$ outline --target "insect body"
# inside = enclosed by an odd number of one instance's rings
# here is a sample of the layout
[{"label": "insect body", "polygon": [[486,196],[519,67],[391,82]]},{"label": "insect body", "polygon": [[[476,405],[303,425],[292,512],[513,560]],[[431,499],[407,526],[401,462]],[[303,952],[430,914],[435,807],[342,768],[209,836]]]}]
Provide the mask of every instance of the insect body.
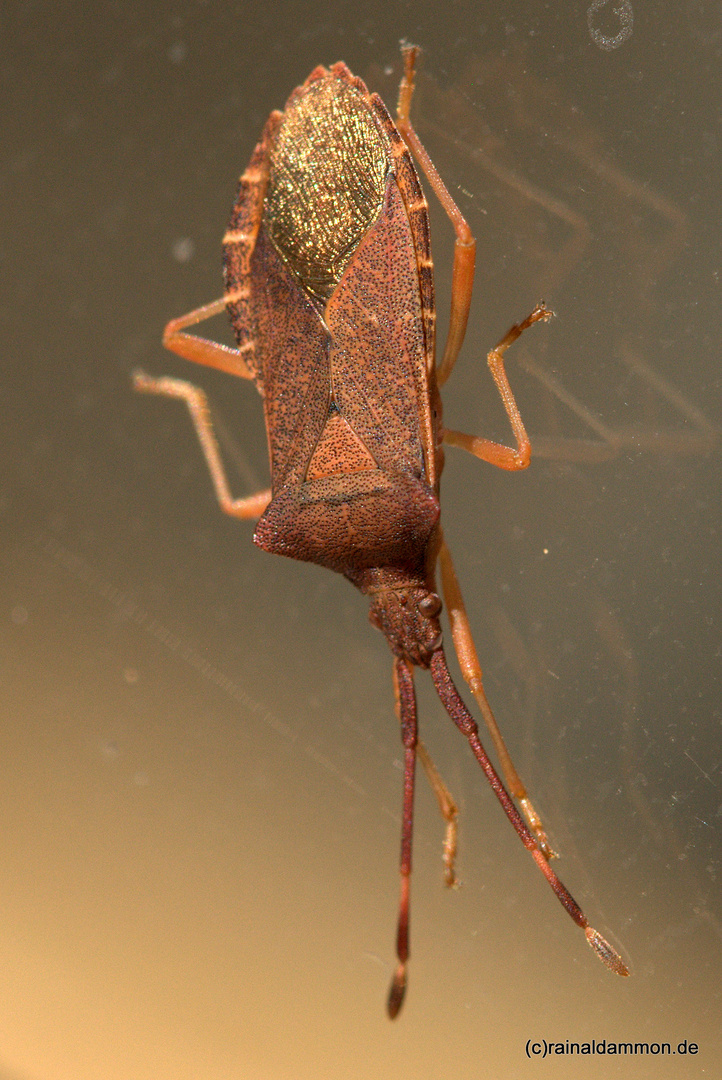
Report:
[{"label": "insect body", "polygon": [[[168,324],[163,343],[181,356],[254,381],[264,401],[272,480],[272,489],[239,499],[231,497],[202,391],[183,381],[135,373],[136,389],[182,398],[191,411],[222,509],[239,518],[258,518],[253,542],[267,551],[317,563],[341,573],[370,598],[372,622],[385,634],[394,655],[394,679],[405,761],[401,857],[401,893],[397,938],[398,963],[389,994],[388,1012],[395,1017],[403,1001],[407,976],[409,895],[415,763],[421,759],[447,820],[446,877],[453,884],[456,809],[418,737],[413,667],[429,668],[442,704],[468,741],[511,822],[559,898],[603,961],[621,976],[628,973],[620,957],[594,929],[550,866],[551,850],[540,821],[513,766],[484,695],[480,669],[459,589],[439,521],[439,479],[443,464],[442,441],[468,449],[482,459],[507,469],[525,468],[529,460],[529,442],[504,371],[503,352],[528,326],[552,315],[542,304],[510,331],[487,358],[518,442],[515,449],[443,428],[438,387],[449,375],[463,339],[470,303],[475,247],[473,237],[408,121],[417,49],[404,48],[405,71],[395,125],[382,102],[341,64],[315,70],[290,97],[284,111],[272,113],[243,177],[223,244],[225,297]],[[435,305],[427,207],[410,154],[412,150],[456,230],[451,326],[443,358],[437,369],[435,354]],[[438,562],[459,662],[493,738],[508,787],[522,810],[526,823],[483,750],[476,723],[457,692],[447,667],[439,618],[442,606],[434,578]],[[236,350],[188,334],[186,329],[226,307],[236,333]]]}]

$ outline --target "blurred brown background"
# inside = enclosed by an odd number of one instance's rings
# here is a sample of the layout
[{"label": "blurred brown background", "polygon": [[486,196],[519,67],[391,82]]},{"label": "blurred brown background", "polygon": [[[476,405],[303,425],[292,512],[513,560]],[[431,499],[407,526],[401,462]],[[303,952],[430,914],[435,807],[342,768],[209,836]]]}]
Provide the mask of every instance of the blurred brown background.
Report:
[{"label": "blurred brown background", "polygon": [[[597,44],[620,30],[609,3],[588,17],[585,5],[410,3],[56,2],[11,4],[3,16],[0,271],[2,275],[0,682],[2,853],[0,861],[0,1079],[10,1080],[147,1080],[465,1077],[694,1077],[720,1074],[719,449],[720,13],[713,4],[635,4],[632,36],[612,50]],[[266,117],[317,64],[344,60],[394,107],[402,36],[425,49],[415,113],[419,133],[479,239],[477,286],[467,345],[444,397],[449,425],[505,439],[507,428],[482,356],[542,295],[559,316],[519,347],[509,372],[539,453],[526,475],[506,475],[450,449],[444,479],[444,519],[480,649],[490,700],[562,858],[557,868],[596,926],[628,957],[635,977],[622,983],[601,968],[536,872],[423,677],[419,681],[422,731],[462,810],[459,893],[441,886],[441,825],[425,783],[419,782],[409,998],[395,1026],[382,1009],[393,960],[401,773],[387,644],[367,623],[366,604],[342,578],[258,552],[249,527],[220,514],[186,412],[176,403],[132,395],[132,368],[196,379],[218,408],[237,492],[266,483],[265,437],[255,389],[165,355],[159,341],[165,321],[220,294],[220,241],[237,182]],[[698,1042],[697,1057],[527,1061],[526,1039]],[[600,462],[580,462],[564,440],[599,437],[558,396],[572,396],[608,434]],[[442,329],[449,295],[451,232],[441,213],[432,222]],[[557,397],[528,370],[531,363],[554,375]]]}]

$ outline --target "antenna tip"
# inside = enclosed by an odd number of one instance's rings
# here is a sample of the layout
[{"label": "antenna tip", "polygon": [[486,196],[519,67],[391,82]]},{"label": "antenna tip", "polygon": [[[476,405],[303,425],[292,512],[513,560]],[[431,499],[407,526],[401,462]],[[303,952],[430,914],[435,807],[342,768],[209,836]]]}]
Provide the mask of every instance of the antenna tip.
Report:
[{"label": "antenna tip", "polygon": [[630,971],[624,963],[619,953],[595,930],[591,927],[587,926],[585,929],[585,935],[588,943],[605,965],[617,975],[625,977],[630,975]]},{"label": "antenna tip", "polygon": [[400,963],[397,968],[393,978],[389,992],[387,1003],[387,1012],[390,1019],[395,1019],[401,1008],[404,1000],[406,988],[406,964]]}]

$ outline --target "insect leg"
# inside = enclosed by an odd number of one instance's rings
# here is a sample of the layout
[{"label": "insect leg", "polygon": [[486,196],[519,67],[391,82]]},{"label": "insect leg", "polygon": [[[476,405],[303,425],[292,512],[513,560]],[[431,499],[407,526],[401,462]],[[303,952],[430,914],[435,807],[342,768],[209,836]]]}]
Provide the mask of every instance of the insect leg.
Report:
[{"label": "insect leg", "polygon": [[414,88],[415,66],[419,50],[416,46],[403,46],[402,51],[404,63],[404,73],[400,87],[397,110],[396,125],[407,146],[419,164],[452,224],[456,234],[453,270],[450,323],[442,359],[437,371],[437,382],[441,387],[450,375],[464,339],[470,307],[475,267],[476,242],[466,221],[450,194],[413,127],[409,115]]},{"label": "insect leg", "polygon": [[523,321],[511,327],[503,339],[488,353],[487,362],[508,416],[517,444],[515,448],[479,437],[448,429],[444,430],[444,442],[465,449],[482,460],[508,470],[524,469],[528,466],[531,454],[531,445],[504,368],[504,352],[529,327],[539,321],[548,321],[554,314],[541,302]]},{"label": "insect leg", "polygon": [[407,980],[406,968],[409,954],[410,877],[411,873],[415,768],[418,742],[417,735],[417,715],[412,666],[400,657],[394,660],[394,685],[397,715],[400,723],[404,754],[404,778],[400,864],[401,886],[398,917],[396,947],[398,962],[392,981],[387,1001],[387,1013],[392,1020],[397,1016],[403,1003]]},{"label": "insect leg", "polygon": [[518,802],[531,831],[535,836],[539,849],[547,860],[556,856],[549,842],[541,820],[532,803],[511,758],[484,691],[482,672],[463,599],[448,547],[442,535],[439,553],[440,569],[445,603],[451,626],[452,638],[463,676],[477,702],[494,745],[504,778],[513,796]]},{"label": "insect leg", "polygon": [[478,727],[459,695],[449,673],[443,649],[439,649],[432,656],[430,666],[433,681],[443,705],[454,723],[465,736],[488,781],[520,839],[532,856],[560,902],[573,920],[584,931],[587,942],[606,966],[619,976],[629,976],[629,971],[618,952],[589,924],[584,913],[569,891],[557,876],[540,850],[535,838],[526,826],[489,759],[479,738]]},{"label": "insect leg", "polygon": [[[471,301],[475,261],[475,240],[467,223],[449,192],[410,122],[409,114],[414,88],[415,65],[419,50],[413,46],[405,46],[402,51],[404,60],[404,75],[401,82],[397,112],[397,127],[404,140],[418,162],[453,226],[456,233],[453,274],[450,324],[443,356],[437,372],[437,382],[441,387],[450,375],[464,339]],[[453,431],[445,431],[444,440],[450,444],[463,447],[482,459],[506,469],[523,469],[529,464],[530,444],[504,369],[503,353],[534,322],[551,318],[553,313],[540,304],[522,323],[516,324],[488,355],[487,361],[510,420],[517,443],[516,450],[491,441]]]},{"label": "insect leg", "polygon": [[252,374],[243,356],[244,351],[250,352],[253,348],[253,342],[249,342],[242,350],[234,349],[184,332],[187,327],[197,324],[226,310],[227,299],[225,297],[205,305],[169,322],[165,328],[163,336],[163,346],[186,359],[240,377],[250,379]]},{"label": "insect leg", "polygon": [[[209,412],[207,397],[201,389],[186,381],[168,377],[154,378],[137,369],[133,376],[134,389],[139,392],[160,394],[185,401],[194,424],[211,476],[218,501],[223,511],[232,516],[245,519],[260,517],[271,499],[271,490],[267,489],[246,497],[232,498]],[[199,340],[189,337],[188,340]]]},{"label": "insect leg", "polygon": [[436,767],[423,742],[419,739],[417,743],[416,754],[423,768],[431,788],[437,800],[440,812],[446,824],[446,831],[443,846],[444,875],[445,883],[449,888],[457,888],[459,884],[455,871],[455,861],[457,850],[458,822],[458,808],[451,794]]}]

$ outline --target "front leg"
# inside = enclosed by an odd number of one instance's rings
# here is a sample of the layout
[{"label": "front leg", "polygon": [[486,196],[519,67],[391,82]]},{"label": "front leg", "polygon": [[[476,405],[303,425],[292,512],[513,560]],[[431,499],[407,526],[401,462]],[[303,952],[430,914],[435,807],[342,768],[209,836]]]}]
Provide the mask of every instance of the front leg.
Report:
[{"label": "front leg", "polygon": [[449,550],[442,535],[439,553],[439,561],[445,605],[451,626],[452,638],[462,674],[476,700],[494,744],[505,780],[512,795],[516,799],[544,857],[548,860],[556,855],[548,839],[541,820],[514,765],[485,693],[482,672],[467,613]]}]

